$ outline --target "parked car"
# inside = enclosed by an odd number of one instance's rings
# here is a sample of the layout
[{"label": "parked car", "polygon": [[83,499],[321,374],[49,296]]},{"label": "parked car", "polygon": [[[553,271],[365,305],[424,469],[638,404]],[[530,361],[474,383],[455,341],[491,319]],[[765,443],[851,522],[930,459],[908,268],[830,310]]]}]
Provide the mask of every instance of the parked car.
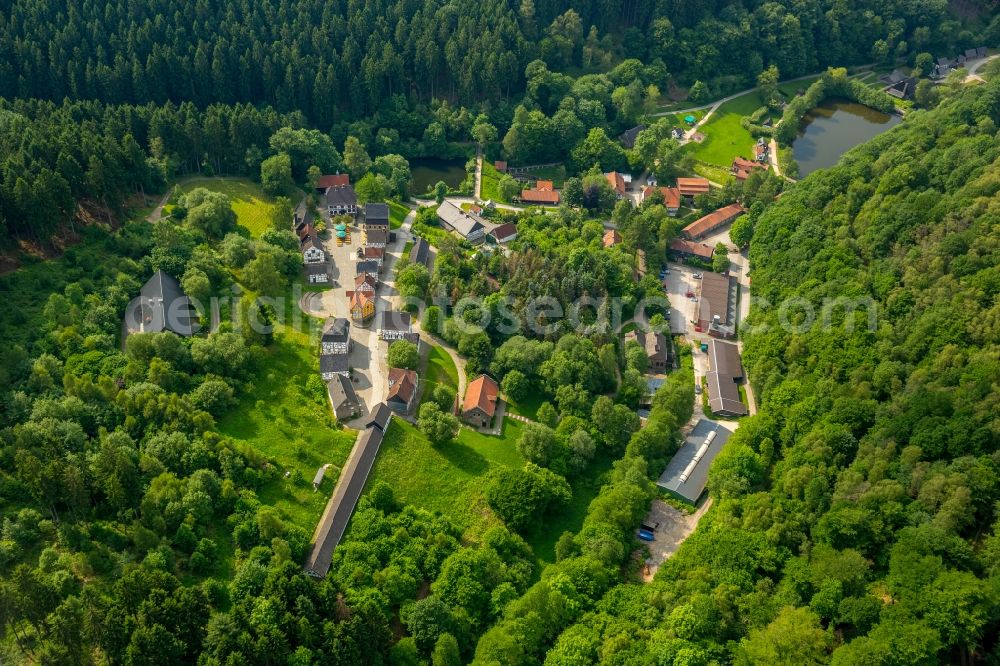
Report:
[{"label": "parked car", "polygon": [[696,383],[695,388],[695,394],[699,396],[702,392],[702,387],[700,383]]},{"label": "parked car", "polygon": [[702,279],[703,275],[703,274],[699,272],[700,273],[695,273],[691,276],[695,279]]},{"label": "parked car", "polygon": [[655,537],[653,533],[647,530],[643,529],[639,529],[637,533],[638,538],[645,541],[649,542],[653,541]]}]

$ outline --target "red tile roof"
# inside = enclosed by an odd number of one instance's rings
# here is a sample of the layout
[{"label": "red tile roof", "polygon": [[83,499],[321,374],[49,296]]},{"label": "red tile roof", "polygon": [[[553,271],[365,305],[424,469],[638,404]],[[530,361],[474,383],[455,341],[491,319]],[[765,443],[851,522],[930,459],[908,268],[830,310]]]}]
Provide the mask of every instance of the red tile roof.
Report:
[{"label": "red tile roof", "polygon": [[710,183],[706,178],[677,178],[677,187],[682,196],[695,196],[699,194],[704,194],[708,192],[710,187]]},{"label": "red tile roof", "polygon": [[670,249],[674,251],[699,257],[703,259],[712,260],[714,253],[714,248],[704,243],[697,243],[682,239],[676,239],[670,243]]},{"label": "red tile roof", "polygon": [[605,176],[611,188],[617,192],[621,196],[625,196],[626,192],[624,179],[620,173],[616,172],[608,172]]},{"label": "red tile roof", "polygon": [[384,256],[385,247],[365,246],[363,250],[362,256],[366,258],[380,258]]},{"label": "red tile roof", "polygon": [[487,414],[491,418],[495,411],[499,388],[495,380],[487,375],[480,375],[469,384],[465,397],[462,409],[463,413],[467,412],[477,407]]},{"label": "red tile roof", "polygon": [[663,187],[647,186],[643,192],[643,199],[649,197],[658,189],[663,195],[665,207],[669,209],[676,209],[680,207],[680,191],[674,187]]},{"label": "red tile roof", "polygon": [[498,171],[503,173],[507,171],[507,162],[505,161],[499,160],[494,162],[494,168]]},{"label": "red tile roof", "polygon": [[560,196],[558,192],[549,190],[533,189],[524,189],[521,194],[521,201],[529,203],[558,204],[560,200]]},{"label": "red tile roof", "polygon": [[349,174],[336,174],[332,175],[322,175],[317,182],[317,188],[325,189],[331,187],[335,187],[346,186],[350,184]]},{"label": "red tile roof", "polygon": [[603,243],[604,247],[610,247],[616,244],[621,242],[622,239],[621,236],[617,230],[611,229],[604,233],[603,239]]},{"label": "red tile roof", "polygon": [[549,180],[537,180],[536,183],[535,189],[542,191],[554,191],[554,186],[553,181]]},{"label": "red tile roof", "polygon": [[362,285],[366,285],[370,287],[370,291],[374,292],[377,283],[374,277],[367,273],[363,273],[355,276],[355,290],[361,290]]},{"label": "red tile roof", "polygon": [[683,233],[692,238],[696,238],[734,219],[743,213],[745,209],[740,204],[731,204],[702,217],[687,226],[683,229]]},{"label": "red tile roof", "polygon": [[390,368],[388,375],[389,388],[387,399],[398,398],[408,405],[412,400],[418,380],[417,372],[411,370],[396,368]]},{"label": "red tile roof", "polygon": [[352,311],[356,307],[363,307],[368,303],[374,299],[367,292],[355,291],[350,294],[349,306]]}]

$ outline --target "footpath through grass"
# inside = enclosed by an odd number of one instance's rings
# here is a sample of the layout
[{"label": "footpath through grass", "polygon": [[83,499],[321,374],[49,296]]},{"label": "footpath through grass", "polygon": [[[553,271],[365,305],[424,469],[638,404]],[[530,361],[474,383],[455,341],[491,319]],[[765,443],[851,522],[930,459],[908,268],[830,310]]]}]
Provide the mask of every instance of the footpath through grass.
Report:
[{"label": "footpath through grass", "polygon": [[701,162],[722,167],[729,167],[736,156],[750,157],[751,151],[756,139],[741,124],[742,118],[750,114],[763,104],[759,94],[755,91],[740,96],[721,105],[699,130],[706,138],[700,143],[692,144],[692,155]]},{"label": "footpath through grass", "polygon": [[185,193],[200,187],[227,195],[230,199],[239,224],[248,229],[255,239],[269,228],[276,209],[273,197],[264,193],[258,184],[244,178],[197,178],[184,181],[180,190]]}]

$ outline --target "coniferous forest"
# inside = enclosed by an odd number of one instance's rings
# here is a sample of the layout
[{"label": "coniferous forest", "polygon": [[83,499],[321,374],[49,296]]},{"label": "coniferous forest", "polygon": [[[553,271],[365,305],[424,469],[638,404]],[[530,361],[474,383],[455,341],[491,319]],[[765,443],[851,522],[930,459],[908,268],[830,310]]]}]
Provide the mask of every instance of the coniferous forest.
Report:
[{"label": "coniferous forest", "polygon": [[[666,182],[691,173],[693,162],[654,113],[675,92],[700,105],[765,83],[769,72],[847,88],[845,67],[917,68],[934,56],[1000,44],[1000,12],[987,0],[571,1],[546,0],[134,2],[0,0],[0,249],[11,261],[0,281],[0,664],[447,666],[984,665],[1000,663],[1000,74],[941,80],[928,100],[906,106],[901,123],[798,182],[764,170],[713,187],[674,218],[659,193],[634,206],[616,193],[603,172],[632,170]],[[402,259],[391,277],[400,293],[427,305],[418,325],[459,357],[468,380],[489,373],[517,407],[536,401],[508,452],[518,463],[483,473],[496,460],[466,455],[470,436],[446,411],[462,400],[444,371],[428,376],[417,419],[393,418],[395,445],[407,438],[475,480],[473,501],[413,503],[406,459],[391,458],[398,486],[372,476],[324,578],[303,572],[321,497],[300,470],[346,458],[355,434],[330,414],[327,389],[313,366],[321,319],[306,317],[301,331],[237,326],[253,319],[272,324],[300,315],[298,302],[270,303],[301,286],[302,246],[291,230],[295,202],[313,207],[316,177],[347,172],[364,201],[389,201],[436,250],[432,268]],[[583,298],[617,298],[629,310],[645,299],[662,298],[670,245],[698,214],[736,203],[745,208],[729,234],[752,265],[753,302],[738,334],[758,410],[743,419],[708,472],[709,510],[674,555],[644,582],[635,531],[661,493],[654,483],[680,445],[697,401],[692,345],[679,342],[676,366],[650,395],[645,354],[618,330],[582,333],[559,321],[544,332],[509,332],[498,323],[461,327],[448,308],[465,299],[528,321],[533,297],[567,306]],[[409,160],[474,156],[478,148],[492,161],[561,163],[563,205],[489,211],[494,220],[517,223],[517,239],[503,252],[481,252],[441,228],[435,208],[449,192],[412,193]],[[229,298],[214,332],[184,338],[169,332],[123,334],[122,313],[154,271],[168,272],[192,296]],[[179,184],[194,176],[250,183],[269,203],[267,218],[251,231],[222,194]],[[152,224],[135,214],[163,197],[171,212]],[[444,496],[453,489],[440,467],[426,483]],[[648,125],[628,147],[613,138],[642,122]],[[866,92],[892,111],[894,102],[881,92]],[[412,194],[438,199],[420,208]]]}]

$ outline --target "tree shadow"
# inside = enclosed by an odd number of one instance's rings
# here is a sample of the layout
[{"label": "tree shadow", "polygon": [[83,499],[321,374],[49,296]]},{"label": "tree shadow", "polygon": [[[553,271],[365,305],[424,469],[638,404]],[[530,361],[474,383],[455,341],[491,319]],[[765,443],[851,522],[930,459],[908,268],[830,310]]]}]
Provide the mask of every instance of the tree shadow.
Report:
[{"label": "tree shadow", "polygon": [[471,475],[481,475],[487,472],[490,466],[488,461],[485,457],[470,446],[461,442],[455,441],[448,444],[434,447],[447,461],[459,469]]}]

